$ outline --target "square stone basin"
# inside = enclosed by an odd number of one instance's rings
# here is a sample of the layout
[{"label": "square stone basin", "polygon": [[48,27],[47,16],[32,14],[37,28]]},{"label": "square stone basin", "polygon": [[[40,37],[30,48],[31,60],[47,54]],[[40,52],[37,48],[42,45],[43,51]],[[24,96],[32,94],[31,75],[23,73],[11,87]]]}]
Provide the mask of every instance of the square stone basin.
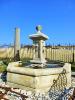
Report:
[{"label": "square stone basin", "polygon": [[7,84],[13,87],[15,87],[28,90],[37,92],[38,91],[44,92],[48,92],[51,87],[53,84],[53,80],[57,80],[58,77],[61,72],[62,74],[63,69],[67,70],[66,71],[67,83],[66,88],[72,87],[71,86],[71,64],[67,63],[65,63],[63,67],[58,67],[54,68],[56,67],[50,68],[43,68],[39,69],[41,68],[35,69],[33,68],[28,66],[22,67],[17,67],[12,63],[10,63],[7,68]]}]

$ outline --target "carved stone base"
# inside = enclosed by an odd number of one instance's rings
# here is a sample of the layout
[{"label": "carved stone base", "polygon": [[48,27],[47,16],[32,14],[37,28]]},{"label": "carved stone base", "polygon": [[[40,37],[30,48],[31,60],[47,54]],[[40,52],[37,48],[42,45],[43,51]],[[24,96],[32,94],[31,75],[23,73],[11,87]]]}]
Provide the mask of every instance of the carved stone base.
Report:
[{"label": "carved stone base", "polygon": [[[7,75],[7,83],[13,87],[15,87],[15,86],[19,88],[22,88],[22,90],[24,86],[24,89],[32,90],[33,91],[48,92],[52,85],[53,85],[53,81],[58,79],[58,78],[59,74],[63,74],[62,73],[63,69],[67,70],[66,71],[65,75],[67,79],[66,88],[72,87],[71,86],[71,66],[70,64],[66,64],[62,67],[56,68],[48,68],[36,69],[32,68],[20,67],[11,66],[11,65],[12,64],[8,65],[7,72],[8,70]],[[61,76],[59,79],[62,78],[61,80],[64,81],[64,77],[63,79],[62,75]],[[62,82],[59,82],[59,83],[60,84]]]}]

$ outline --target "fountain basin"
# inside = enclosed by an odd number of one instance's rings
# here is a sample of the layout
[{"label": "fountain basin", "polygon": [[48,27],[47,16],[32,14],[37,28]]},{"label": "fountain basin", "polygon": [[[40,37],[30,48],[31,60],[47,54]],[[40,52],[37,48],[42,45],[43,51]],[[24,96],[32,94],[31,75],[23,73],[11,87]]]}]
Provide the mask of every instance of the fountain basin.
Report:
[{"label": "fountain basin", "polygon": [[[30,66],[21,67],[17,67],[15,66],[11,63],[10,63],[7,68],[7,84],[13,87],[15,87],[28,90],[38,92],[36,91],[45,92],[49,91],[49,90],[51,87],[53,83],[53,80],[57,80],[58,77],[61,72],[62,74],[62,72],[64,68],[66,72],[67,82],[66,88],[72,87],[71,86],[71,64],[67,63],[65,63],[63,67],[54,67],[54,63],[52,68],[47,67],[49,68],[38,68],[38,69],[30,67]],[[50,66],[52,66],[51,64]]]}]

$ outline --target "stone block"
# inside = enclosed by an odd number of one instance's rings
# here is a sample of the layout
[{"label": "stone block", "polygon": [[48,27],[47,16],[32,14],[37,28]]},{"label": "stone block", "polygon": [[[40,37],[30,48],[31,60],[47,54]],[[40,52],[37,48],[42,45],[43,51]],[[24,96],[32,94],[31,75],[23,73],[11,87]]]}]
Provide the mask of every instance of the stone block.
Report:
[{"label": "stone block", "polygon": [[8,71],[7,74],[7,83],[13,87],[15,87],[15,86],[19,88],[24,88],[28,90],[36,91],[40,91],[45,92],[49,91],[49,90],[53,84],[53,80],[57,80],[58,77],[61,72],[62,74],[63,69],[67,70],[66,71],[67,84],[66,88],[72,87],[71,86],[71,67],[70,69],[71,65],[70,64],[66,64],[62,67],[56,68],[46,68],[38,69],[23,67],[16,67],[11,65],[13,64],[9,64],[7,70]]}]

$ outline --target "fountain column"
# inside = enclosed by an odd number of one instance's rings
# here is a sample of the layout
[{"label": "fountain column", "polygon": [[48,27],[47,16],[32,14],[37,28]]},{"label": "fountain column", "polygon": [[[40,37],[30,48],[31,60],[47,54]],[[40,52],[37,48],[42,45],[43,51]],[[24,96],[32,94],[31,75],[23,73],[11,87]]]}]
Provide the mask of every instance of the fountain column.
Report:
[{"label": "fountain column", "polygon": [[[33,40],[33,43],[35,48],[33,49],[36,51],[32,51],[35,53],[32,55],[36,55],[32,58],[34,59],[30,61],[33,63],[34,65],[34,63],[37,64],[41,65],[39,64],[44,65],[46,62],[44,55],[44,44],[46,39],[47,41],[48,37],[48,36],[41,32],[42,28],[39,24],[36,28],[37,32],[35,34],[29,35],[29,38]],[[36,65],[35,64],[35,66],[36,66]]]},{"label": "fountain column", "polygon": [[33,44],[32,48],[33,46],[33,59],[35,59],[35,45]]},{"label": "fountain column", "polygon": [[43,58],[43,53],[42,55],[43,51],[42,53],[43,49],[42,51],[43,47],[42,40],[38,41],[41,42],[39,44],[40,48],[39,52],[40,58],[41,61]]}]

